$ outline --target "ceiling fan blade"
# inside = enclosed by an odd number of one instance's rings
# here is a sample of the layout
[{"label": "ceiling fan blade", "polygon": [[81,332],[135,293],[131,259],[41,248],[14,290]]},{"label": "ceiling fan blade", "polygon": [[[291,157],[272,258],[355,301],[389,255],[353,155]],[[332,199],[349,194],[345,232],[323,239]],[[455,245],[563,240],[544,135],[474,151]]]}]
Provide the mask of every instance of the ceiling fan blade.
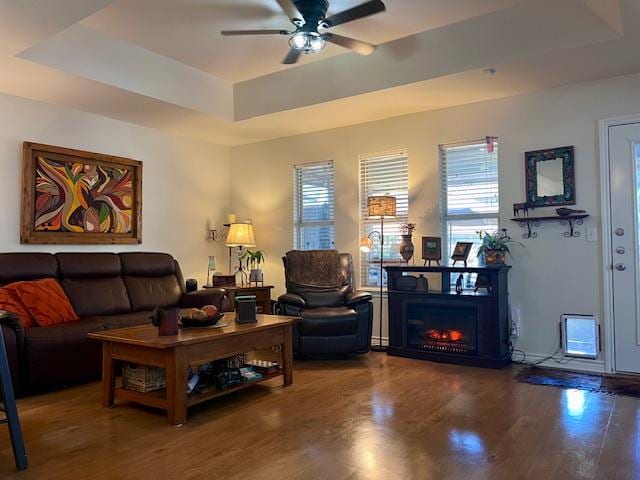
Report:
[{"label": "ceiling fan blade", "polygon": [[298,60],[301,54],[301,52],[302,51],[291,48],[289,52],[286,56],[282,62],[284,64],[295,64]]},{"label": "ceiling fan blade", "polygon": [[323,35],[326,41],[333,43],[338,45],[352,50],[361,55],[369,55],[376,50],[377,46],[369,43],[357,40],[347,37],[331,33],[326,33],[328,34]]},{"label": "ceiling fan blade", "polygon": [[373,0],[347,10],[338,13],[326,18],[324,22],[328,27],[332,27],[359,19],[384,11],[386,8],[384,4],[381,0]]},{"label": "ceiling fan blade", "polygon": [[287,35],[291,33],[285,30],[224,30],[220,32],[224,36],[252,35]]},{"label": "ceiling fan blade", "polygon": [[291,20],[296,19],[301,20],[304,24],[304,18],[292,0],[276,0],[282,9],[287,15]]}]

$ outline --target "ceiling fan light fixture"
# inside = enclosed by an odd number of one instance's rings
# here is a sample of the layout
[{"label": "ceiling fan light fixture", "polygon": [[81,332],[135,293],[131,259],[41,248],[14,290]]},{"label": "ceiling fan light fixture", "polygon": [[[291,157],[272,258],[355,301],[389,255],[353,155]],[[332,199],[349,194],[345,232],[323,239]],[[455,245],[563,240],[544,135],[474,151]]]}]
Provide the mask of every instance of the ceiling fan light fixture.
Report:
[{"label": "ceiling fan light fixture", "polygon": [[308,32],[302,31],[296,33],[289,39],[289,43],[292,48],[306,54],[318,53],[325,47],[326,43],[325,39],[317,32]]}]

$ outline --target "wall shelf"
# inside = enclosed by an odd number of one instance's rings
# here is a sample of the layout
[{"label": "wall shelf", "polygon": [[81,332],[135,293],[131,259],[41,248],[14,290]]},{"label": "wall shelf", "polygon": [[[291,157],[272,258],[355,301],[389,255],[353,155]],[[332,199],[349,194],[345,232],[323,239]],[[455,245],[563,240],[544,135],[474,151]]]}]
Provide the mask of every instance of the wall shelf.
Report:
[{"label": "wall shelf", "polygon": [[540,227],[541,223],[548,222],[559,222],[561,225],[569,227],[563,234],[566,238],[581,237],[581,232],[575,230],[575,225],[582,225],[585,218],[589,217],[589,214],[573,214],[566,216],[546,216],[532,217],[512,218],[511,221],[518,223],[520,227],[527,230],[522,235],[523,238],[528,239],[537,237],[537,232],[533,229]]}]

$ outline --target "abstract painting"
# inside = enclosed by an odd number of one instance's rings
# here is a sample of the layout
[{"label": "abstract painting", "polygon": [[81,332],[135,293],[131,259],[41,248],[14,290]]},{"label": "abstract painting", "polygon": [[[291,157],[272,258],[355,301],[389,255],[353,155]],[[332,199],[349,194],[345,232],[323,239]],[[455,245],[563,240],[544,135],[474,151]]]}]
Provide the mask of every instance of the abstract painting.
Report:
[{"label": "abstract painting", "polygon": [[141,162],[131,159],[25,142],[24,147],[23,201],[21,239],[22,243],[141,243]]}]

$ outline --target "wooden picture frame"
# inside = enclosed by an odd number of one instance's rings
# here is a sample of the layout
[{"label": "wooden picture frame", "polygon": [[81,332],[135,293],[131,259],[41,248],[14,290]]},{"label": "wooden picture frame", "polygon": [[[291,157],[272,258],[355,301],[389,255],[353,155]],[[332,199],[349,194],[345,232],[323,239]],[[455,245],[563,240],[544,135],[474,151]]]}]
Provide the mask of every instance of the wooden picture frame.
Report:
[{"label": "wooden picture frame", "polygon": [[23,142],[23,165],[21,222],[20,239],[22,244],[142,244],[142,162],[132,159],[43,144]]},{"label": "wooden picture frame", "polygon": [[435,261],[439,265],[442,258],[441,237],[422,236],[422,259],[424,260],[424,264],[426,267],[428,261],[431,265],[431,261]]},{"label": "wooden picture frame", "polygon": [[[573,145],[548,149],[525,152],[525,175],[527,204],[532,207],[576,205],[575,170],[575,154]],[[563,193],[539,195],[539,184],[538,180],[539,174],[543,175],[541,178],[546,179],[540,170],[542,164],[546,164],[552,161],[558,161],[556,172],[553,176],[556,185],[560,185]],[[552,190],[557,191],[558,186]]]},{"label": "wooden picture frame", "polygon": [[457,242],[452,255],[450,259],[454,260],[454,267],[457,261],[463,261],[466,268],[467,265],[467,260],[471,250],[473,243],[471,242]]}]

